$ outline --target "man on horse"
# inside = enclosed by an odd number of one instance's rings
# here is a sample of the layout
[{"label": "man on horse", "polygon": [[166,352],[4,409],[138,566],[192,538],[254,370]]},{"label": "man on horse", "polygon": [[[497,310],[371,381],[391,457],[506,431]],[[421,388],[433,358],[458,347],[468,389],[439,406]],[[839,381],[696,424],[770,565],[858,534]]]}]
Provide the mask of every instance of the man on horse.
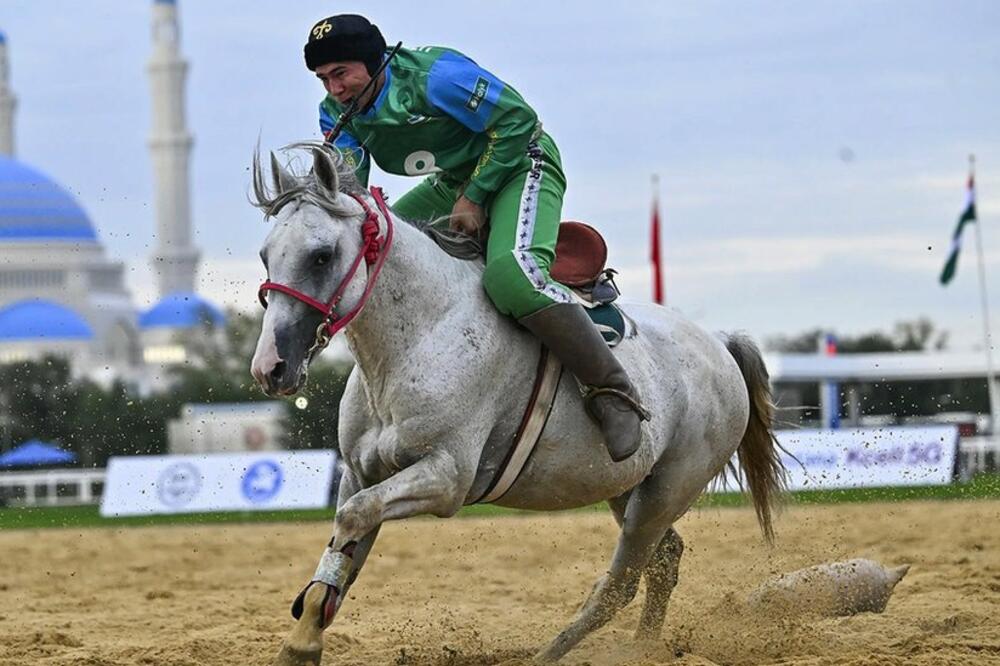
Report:
[{"label": "man on horse", "polygon": [[325,18],[313,26],[304,49],[307,67],[321,80],[327,93],[320,106],[320,128],[365,185],[372,159],[387,173],[427,177],[394,204],[394,213],[411,220],[432,220],[450,215],[452,229],[469,234],[488,234],[483,287],[500,313],[513,317],[546,345],[583,385],[588,413],[599,422],[612,459],[620,462],[633,454],[640,444],[642,407],[625,371],[570,290],[550,277],[566,183],[557,146],[518,92],[467,57],[451,49],[437,47],[399,48],[389,52],[379,29],[362,16],[346,14]]}]

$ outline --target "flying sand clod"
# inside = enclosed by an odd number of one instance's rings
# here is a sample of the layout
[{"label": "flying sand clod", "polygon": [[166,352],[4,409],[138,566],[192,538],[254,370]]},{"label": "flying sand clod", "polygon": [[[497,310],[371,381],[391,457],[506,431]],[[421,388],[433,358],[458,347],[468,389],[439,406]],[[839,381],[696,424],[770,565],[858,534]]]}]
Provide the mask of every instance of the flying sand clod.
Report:
[{"label": "flying sand clod", "polygon": [[910,565],[887,568],[875,561],[866,559],[853,559],[848,561],[823,564],[787,573],[764,583],[748,596],[748,605],[758,610],[777,612],[805,612],[831,616],[844,616],[864,612],[882,613],[896,585],[906,575]]}]

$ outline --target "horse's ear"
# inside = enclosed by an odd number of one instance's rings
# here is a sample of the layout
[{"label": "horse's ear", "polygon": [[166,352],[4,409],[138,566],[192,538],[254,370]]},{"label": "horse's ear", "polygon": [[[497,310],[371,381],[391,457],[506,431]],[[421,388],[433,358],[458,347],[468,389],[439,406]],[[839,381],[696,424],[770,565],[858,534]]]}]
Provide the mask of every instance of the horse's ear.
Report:
[{"label": "horse's ear", "polygon": [[338,191],[339,185],[336,166],[331,156],[328,151],[321,148],[314,147],[312,150],[314,159],[313,172],[318,185],[329,192],[330,194],[335,196]]},{"label": "horse's ear", "polygon": [[274,187],[277,195],[288,190],[296,185],[295,179],[288,170],[282,167],[278,159],[272,150],[270,156],[271,169]]}]

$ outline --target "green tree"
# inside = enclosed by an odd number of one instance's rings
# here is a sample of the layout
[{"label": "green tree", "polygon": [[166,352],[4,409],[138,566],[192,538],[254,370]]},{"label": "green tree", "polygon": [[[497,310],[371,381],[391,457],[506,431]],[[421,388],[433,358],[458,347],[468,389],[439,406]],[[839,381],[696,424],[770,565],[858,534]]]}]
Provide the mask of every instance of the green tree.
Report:
[{"label": "green tree", "polygon": [[[243,402],[268,399],[249,375],[249,366],[260,328],[261,316],[229,311],[225,327],[185,331],[185,345],[189,351],[187,362],[170,369],[171,389],[152,395],[140,395],[135,388],[120,382],[106,388],[86,379],[73,379],[68,361],[57,357],[0,365],[0,449],[7,449],[33,437],[52,442],[77,453],[82,466],[105,466],[110,455],[162,454],[167,451],[167,422],[178,416],[184,403]],[[285,422],[286,432],[285,445],[291,448],[337,448],[338,407],[352,364],[325,362],[321,357],[310,370],[309,383],[302,393],[307,402],[305,409],[290,408]]]},{"label": "green tree", "polygon": [[[263,393],[249,374],[249,368],[261,327],[262,313],[250,315],[231,310],[227,314],[226,323],[222,330],[204,329],[196,338],[198,342],[188,344],[189,353],[187,362],[171,371],[176,386],[171,393],[180,403],[203,402],[242,402],[273,399]],[[285,430],[284,447],[295,449],[337,448],[337,426],[340,401],[352,363],[326,361],[321,357],[310,366],[308,383],[298,396],[281,399],[289,405],[283,425]],[[295,407],[296,402],[305,408]]]},{"label": "green tree", "polygon": [[170,369],[170,376],[174,387],[171,391],[185,402],[244,402],[263,399],[263,395],[250,375],[249,368],[262,320],[262,314],[248,314],[230,309],[226,315],[226,324],[220,328],[205,324],[193,334],[189,332],[179,333],[189,353],[185,362]]},{"label": "green tree", "polygon": [[[864,383],[856,386],[863,414],[893,415],[899,419],[916,416],[927,416],[946,411],[988,412],[988,395],[985,381],[970,379],[935,379],[917,381]],[[948,335],[946,331],[939,331],[927,317],[896,323],[891,332],[874,331],[852,336],[838,336],[838,354],[889,352],[909,352],[946,349]],[[772,338],[767,345],[770,350],[788,353],[816,353],[821,329],[816,328],[797,335]],[[793,409],[782,415],[787,420],[794,421],[795,417],[805,421],[812,421],[819,418],[819,395],[817,384],[804,384],[797,387],[796,393],[804,406],[782,404]],[[776,392],[779,397],[792,394],[788,387],[778,386]],[[842,396],[846,402],[846,385],[841,385]],[[846,414],[846,404],[841,404],[841,413]]]},{"label": "green tree", "polygon": [[70,428],[68,415],[73,412],[74,392],[70,382],[69,364],[64,360],[54,357],[47,357],[39,361],[23,361],[0,366],[0,408],[3,414],[4,429],[3,442],[6,449],[32,438],[45,439],[61,445],[66,444]]},{"label": "green tree", "polygon": [[[948,335],[946,331],[938,331],[935,326],[929,319],[922,317],[908,321],[900,321],[895,324],[892,332],[872,331],[855,335],[836,335],[838,354],[889,352],[938,350],[946,348]],[[765,347],[772,351],[787,353],[816,353],[818,349],[818,340],[824,333],[823,329],[816,328],[791,336],[776,336],[767,340]]]},{"label": "green tree", "polygon": [[76,385],[71,422],[72,429],[67,438],[85,466],[105,467],[108,457],[115,455],[155,455],[167,452],[166,422],[178,413],[180,402],[169,394],[140,397],[123,384],[118,382],[106,390],[89,382]]},{"label": "green tree", "polygon": [[353,367],[353,363],[347,362],[332,363],[317,361],[310,370],[308,383],[300,393],[298,404],[305,408],[294,407],[290,409],[283,424],[285,432],[285,447],[292,449],[308,449],[331,448],[339,450],[338,427],[340,401],[343,394],[347,379]]}]

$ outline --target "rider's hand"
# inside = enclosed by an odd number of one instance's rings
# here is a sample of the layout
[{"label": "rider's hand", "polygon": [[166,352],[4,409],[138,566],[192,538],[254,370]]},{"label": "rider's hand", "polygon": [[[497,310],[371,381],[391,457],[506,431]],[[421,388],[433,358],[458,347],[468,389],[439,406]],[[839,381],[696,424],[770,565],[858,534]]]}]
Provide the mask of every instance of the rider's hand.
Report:
[{"label": "rider's hand", "polygon": [[486,214],[484,208],[468,199],[464,195],[459,197],[454,206],[451,214],[450,223],[451,229],[472,236],[476,236],[481,228],[485,225],[486,219]]}]

